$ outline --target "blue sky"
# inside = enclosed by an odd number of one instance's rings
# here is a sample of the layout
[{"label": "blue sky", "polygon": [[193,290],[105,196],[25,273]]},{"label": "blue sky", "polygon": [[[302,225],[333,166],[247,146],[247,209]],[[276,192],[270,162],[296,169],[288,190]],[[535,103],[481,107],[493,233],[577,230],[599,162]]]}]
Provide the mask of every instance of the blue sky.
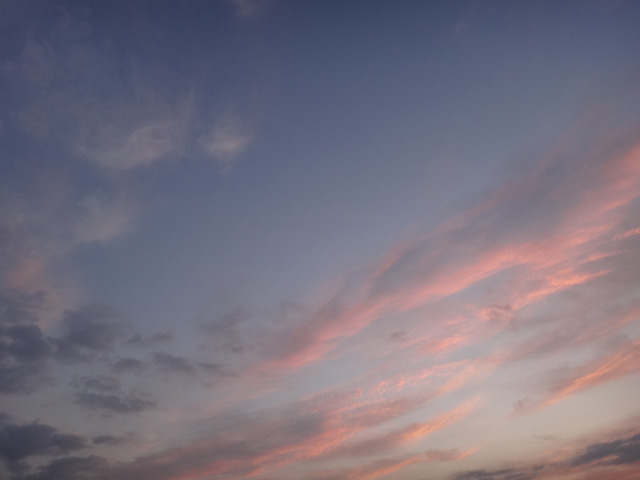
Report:
[{"label": "blue sky", "polygon": [[633,480],[639,473],[640,263],[640,120],[639,5],[634,1],[494,2],[466,1],[283,1],[269,0],[108,2],[0,1],[0,381],[0,476],[9,480],[198,479],[315,480],[385,479],[416,480]]}]

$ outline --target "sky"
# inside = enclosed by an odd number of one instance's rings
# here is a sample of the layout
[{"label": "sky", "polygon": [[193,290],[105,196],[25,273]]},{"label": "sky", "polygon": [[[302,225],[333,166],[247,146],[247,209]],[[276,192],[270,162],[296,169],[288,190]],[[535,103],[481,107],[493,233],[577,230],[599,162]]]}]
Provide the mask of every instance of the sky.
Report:
[{"label": "sky", "polygon": [[0,479],[7,480],[632,480],[640,478],[640,26],[640,1],[284,0],[0,0]]}]

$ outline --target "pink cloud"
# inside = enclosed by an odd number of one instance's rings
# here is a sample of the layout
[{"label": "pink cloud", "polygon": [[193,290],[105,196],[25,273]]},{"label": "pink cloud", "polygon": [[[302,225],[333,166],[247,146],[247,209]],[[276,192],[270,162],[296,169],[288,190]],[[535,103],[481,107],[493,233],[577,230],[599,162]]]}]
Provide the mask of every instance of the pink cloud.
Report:
[{"label": "pink cloud", "polygon": [[617,348],[614,352],[597,358],[580,366],[573,368],[570,372],[557,379],[549,381],[553,384],[548,387],[549,392],[545,399],[537,401],[529,400],[517,403],[514,414],[522,414],[548,407],[582,391],[616,380],[625,376],[640,372],[640,338],[631,342],[627,342]]},{"label": "pink cloud", "polygon": [[569,396],[586,389],[591,388],[636,372],[640,371],[640,338],[629,344],[626,344],[616,352],[596,360],[576,369],[570,377],[558,387],[551,397],[542,404],[542,407],[556,403]]},{"label": "pink cloud", "polygon": [[437,450],[424,452],[416,454],[393,458],[383,459],[372,462],[364,466],[344,469],[319,472],[312,477],[316,480],[365,480],[377,478],[391,474],[412,465],[434,462],[451,462],[465,458],[475,453],[475,449],[461,452],[455,450],[441,451]]},{"label": "pink cloud", "polygon": [[469,416],[478,407],[479,401],[477,398],[463,403],[451,410],[443,413],[428,421],[424,422],[416,422],[399,429],[383,434],[339,445],[336,449],[327,453],[328,456],[343,456],[352,457],[358,455],[371,455],[384,452],[404,444],[416,442],[431,434],[463,419]]},{"label": "pink cloud", "polygon": [[639,235],[640,235],[640,227],[633,229],[624,232],[615,236],[613,240],[620,240],[634,236]]},{"label": "pink cloud", "polygon": [[[213,422],[222,422],[222,427],[215,428],[212,436],[196,440],[185,446],[142,457],[128,464],[124,464],[110,472],[113,478],[132,479],[144,475],[161,480],[194,480],[208,476],[225,475],[231,478],[247,478],[300,462],[325,458],[355,435],[400,417],[424,405],[428,397],[383,398],[367,395],[358,390],[335,390],[320,393],[298,401],[282,408],[264,411],[254,418],[248,419],[239,418],[236,424],[231,424],[222,412]],[[434,431],[462,418],[472,410],[474,404],[467,403],[435,419],[428,425],[412,425],[402,432],[402,441],[407,441],[430,429]]]},{"label": "pink cloud", "polygon": [[[458,218],[427,235],[417,236],[392,249],[384,258],[370,268],[371,273],[355,283],[355,287],[341,291],[330,298],[296,328],[274,355],[258,367],[262,371],[297,369],[323,358],[341,339],[354,335],[379,318],[412,310],[438,300],[456,295],[493,277],[497,274],[517,267],[536,281],[520,284],[519,290],[509,283],[501,286],[505,293],[511,292],[510,305],[514,311],[569,289],[590,283],[611,273],[610,268],[590,269],[594,258],[607,258],[613,233],[624,219],[623,208],[636,197],[640,187],[640,145],[633,139],[613,136],[601,142],[593,142],[586,152],[566,152],[563,145],[542,160],[529,174],[495,191]],[[458,348],[484,336],[487,330],[477,329],[469,339],[453,336],[432,340],[431,347],[434,351]]]}]

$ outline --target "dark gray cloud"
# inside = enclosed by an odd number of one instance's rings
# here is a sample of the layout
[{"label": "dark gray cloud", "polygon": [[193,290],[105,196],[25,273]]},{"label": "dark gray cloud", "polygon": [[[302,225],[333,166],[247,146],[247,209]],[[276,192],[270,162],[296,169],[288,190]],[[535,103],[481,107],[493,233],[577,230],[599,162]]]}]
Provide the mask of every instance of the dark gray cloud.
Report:
[{"label": "dark gray cloud", "polygon": [[32,325],[20,325],[0,326],[0,393],[10,394],[31,392],[40,386],[49,382],[47,375],[47,361],[52,353],[52,349],[43,336],[39,326]]},{"label": "dark gray cloud", "polygon": [[108,446],[119,445],[128,441],[129,441],[132,436],[131,434],[121,435],[115,436],[117,435],[112,435],[106,434],[108,435],[100,435],[92,438],[93,444],[98,445],[104,445]]},{"label": "dark gray cloud", "polygon": [[[168,480],[194,469],[199,470],[217,464],[224,465],[225,474],[240,476],[249,475],[261,469],[258,460],[275,451],[302,444],[326,433],[326,420],[324,414],[307,414],[295,408],[293,412],[263,412],[259,415],[246,416],[246,412],[240,415],[231,415],[217,422],[216,433],[206,440],[180,448],[176,451],[169,450],[145,457],[140,457],[128,463],[113,464],[97,456],[58,458],[40,468],[36,473],[25,472],[11,480],[78,480],[82,479],[109,480],[113,479],[126,480]],[[94,444],[107,445],[117,441],[115,436],[104,435],[93,439]],[[245,435],[231,435],[234,439],[227,439],[228,434],[251,431],[251,438],[247,439]]]},{"label": "dark gray cloud", "polygon": [[137,413],[146,410],[156,408],[157,404],[153,399],[148,398],[148,396],[133,392],[124,392],[121,387],[120,382],[116,377],[105,375],[96,375],[94,376],[80,376],[75,378],[70,384],[77,390],[74,396],[74,403],[90,410],[95,410],[110,413],[124,414],[129,413]]},{"label": "dark gray cloud", "polygon": [[144,398],[136,394],[131,394],[116,393],[112,394],[97,392],[80,392],[75,394],[74,401],[77,405],[90,409],[122,414],[127,413],[137,413],[146,410],[156,408],[157,405],[155,401]]},{"label": "dark gray cloud", "polygon": [[72,380],[71,385],[78,389],[85,390],[92,390],[102,392],[116,392],[120,390],[120,382],[115,376],[101,375],[94,375],[92,376],[77,376]]},{"label": "dark gray cloud", "polygon": [[184,357],[176,356],[163,352],[154,352],[153,357],[155,364],[161,370],[168,373],[175,373],[193,376],[196,374],[196,370],[192,363]]},{"label": "dark gray cloud", "polygon": [[44,303],[45,297],[44,292],[38,292],[29,294],[6,289],[0,291],[0,324],[35,323],[38,319],[37,310]]},{"label": "dark gray cloud", "polygon": [[1,420],[0,431],[0,460],[12,471],[20,471],[26,468],[23,462],[27,457],[42,455],[63,455],[88,447],[88,442],[82,437],[75,435],[60,433],[56,428],[46,425],[37,423],[25,424],[17,424],[7,423],[8,420],[6,416]]},{"label": "dark gray cloud", "polygon": [[454,480],[530,480],[535,478],[540,472],[543,466],[535,466],[537,467],[522,469],[512,469],[490,470],[475,470],[458,473],[451,478]]},{"label": "dark gray cloud", "polygon": [[2,335],[2,351],[7,354],[13,356],[17,361],[28,362],[38,362],[43,361],[51,355],[52,351],[51,347],[45,340],[39,327],[35,325],[14,325],[9,327],[0,328],[0,335]]},{"label": "dark gray cloud", "polygon": [[[287,446],[296,445],[322,434],[325,430],[323,416],[300,415],[296,413],[288,417],[266,418],[258,417],[242,420],[236,417],[229,418],[229,424],[219,424],[219,433],[233,431],[239,428],[243,430],[256,428],[251,439],[225,440],[224,435],[214,435],[207,442],[206,448],[181,448],[178,455],[171,451],[162,452],[126,463],[115,464],[96,456],[58,458],[43,466],[33,473],[26,469],[13,476],[12,480],[78,480],[82,479],[107,480],[168,480],[182,474],[189,469],[200,469],[219,462],[230,465],[225,468],[226,473],[238,476],[249,475],[261,469],[256,460],[271,452]],[[93,438],[94,445],[114,445],[127,438],[108,435]],[[172,454],[168,459],[167,454]]]},{"label": "dark gray cloud", "polygon": [[[595,465],[602,467],[620,468],[615,466],[632,464],[640,461],[640,434],[610,441],[591,444],[584,449],[582,453],[566,461],[551,463],[544,466],[540,465],[520,468],[510,468],[491,470],[475,470],[457,473],[450,480],[530,480],[536,478],[543,472],[561,474],[568,471],[574,471],[576,467],[583,467],[585,471],[590,469]],[[606,471],[603,471],[602,478],[607,478]]]},{"label": "dark gray cloud", "polygon": [[248,347],[247,343],[244,339],[243,331],[242,330],[250,318],[248,313],[243,308],[237,308],[211,321],[201,321],[198,326],[199,330],[208,337],[206,343],[207,347],[213,347],[217,352],[239,354],[244,353]]},{"label": "dark gray cloud", "polygon": [[391,341],[405,341],[407,336],[407,332],[405,331],[397,331],[391,333],[388,338]]},{"label": "dark gray cloud", "polygon": [[42,467],[35,473],[31,475],[21,477],[15,480],[76,480],[90,478],[98,478],[94,475],[107,468],[108,464],[106,460],[97,456],[93,455],[85,457],[71,457],[55,459],[46,465]]},{"label": "dark gray cloud", "polygon": [[127,344],[135,346],[147,347],[151,347],[171,342],[174,338],[173,332],[167,331],[165,332],[161,332],[148,336],[144,336],[140,334],[136,334],[131,337],[127,340]]},{"label": "dark gray cloud", "polygon": [[229,374],[224,371],[223,365],[212,363],[198,363],[197,365],[200,370],[206,375],[215,377],[224,376],[229,376]]},{"label": "dark gray cloud", "polygon": [[165,352],[154,352],[153,357],[153,361],[157,369],[166,374],[177,375],[198,381],[203,386],[207,388],[217,385],[220,380],[226,378],[232,377],[235,375],[229,372],[222,363],[200,362],[195,362],[181,356],[172,355]]},{"label": "dark gray cloud", "polygon": [[604,460],[604,464],[608,465],[627,464],[636,462],[640,462],[640,434],[638,434],[627,438],[608,442],[597,443],[589,446],[583,454],[578,456],[573,460],[572,465],[581,465],[593,462]]},{"label": "dark gray cloud", "polygon": [[88,361],[96,353],[105,353],[113,350],[124,332],[125,325],[117,311],[110,307],[102,305],[94,304],[71,311],[67,311],[62,321],[63,325],[63,331],[61,336],[53,340],[57,347],[56,352],[57,358],[66,361]]},{"label": "dark gray cloud", "polygon": [[112,363],[110,367],[112,372],[115,374],[130,373],[140,373],[147,368],[147,364],[143,361],[138,359],[130,358],[120,358]]}]

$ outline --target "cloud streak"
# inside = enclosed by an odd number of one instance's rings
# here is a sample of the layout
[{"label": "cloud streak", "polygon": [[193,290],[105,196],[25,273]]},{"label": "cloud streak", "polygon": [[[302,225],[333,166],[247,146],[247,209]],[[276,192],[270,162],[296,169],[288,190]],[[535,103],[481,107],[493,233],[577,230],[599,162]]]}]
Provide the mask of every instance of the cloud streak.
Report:
[{"label": "cloud streak", "polygon": [[469,401],[448,412],[444,413],[429,421],[414,423],[400,429],[375,437],[365,439],[344,444],[333,451],[333,455],[344,456],[351,458],[355,456],[368,456],[385,452],[404,444],[417,442],[428,435],[461,420],[469,415],[475,408],[478,402],[476,401]]},{"label": "cloud streak", "polygon": [[[625,210],[637,195],[640,179],[640,149],[634,132],[624,132],[607,138],[587,141],[588,146],[575,151],[566,151],[561,147],[545,156],[527,173],[481,198],[475,206],[429,234],[409,239],[388,253],[386,257],[370,268],[371,273],[342,287],[336,285],[336,294],[321,305],[298,325],[277,348],[278,353],[259,367],[264,370],[283,368],[296,369],[317,361],[334,348],[340,340],[355,334],[378,319],[400,314],[461,293],[520,268],[523,278],[532,280],[519,283],[518,288],[502,285],[511,309],[515,311],[559,293],[610,275],[611,268],[595,269],[589,259],[603,254],[612,246],[611,241],[626,220]],[[517,220],[525,210],[533,221]],[[580,174],[575,175],[579,163]]]},{"label": "cloud streak", "polygon": [[227,114],[217,119],[208,135],[202,137],[201,142],[204,151],[224,167],[228,169],[235,159],[245,151],[253,140],[252,136],[242,124],[236,115]]},{"label": "cloud streak", "polygon": [[[640,372],[640,128],[637,89],[621,88],[637,80],[629,45],[638,44],[637,7],[584,5],[578,14],[562,4],[499,8],[461,3],[381,5],[366,12],[352,5],[234,0],[223,2],[0,2],[0,170],[0,401],[9,415],[0,414],[0,477],[15,480],[341,480],[387,478],[447,480],[634,479],[639,467],[635,376]],[[278,72],[284,88],[274,96]],[[621,421],[626,429],[604,430]]]},{"label": "cloud streak", "polygon": [[550,397],[541,404],[540,408],[556,403],[569,396],[574,395],[584,390],[615,380],[624,376],[636,373],[640,370],[640,339],[626,343],[616,351],[576,368],[571,372],[556,387]]}]

